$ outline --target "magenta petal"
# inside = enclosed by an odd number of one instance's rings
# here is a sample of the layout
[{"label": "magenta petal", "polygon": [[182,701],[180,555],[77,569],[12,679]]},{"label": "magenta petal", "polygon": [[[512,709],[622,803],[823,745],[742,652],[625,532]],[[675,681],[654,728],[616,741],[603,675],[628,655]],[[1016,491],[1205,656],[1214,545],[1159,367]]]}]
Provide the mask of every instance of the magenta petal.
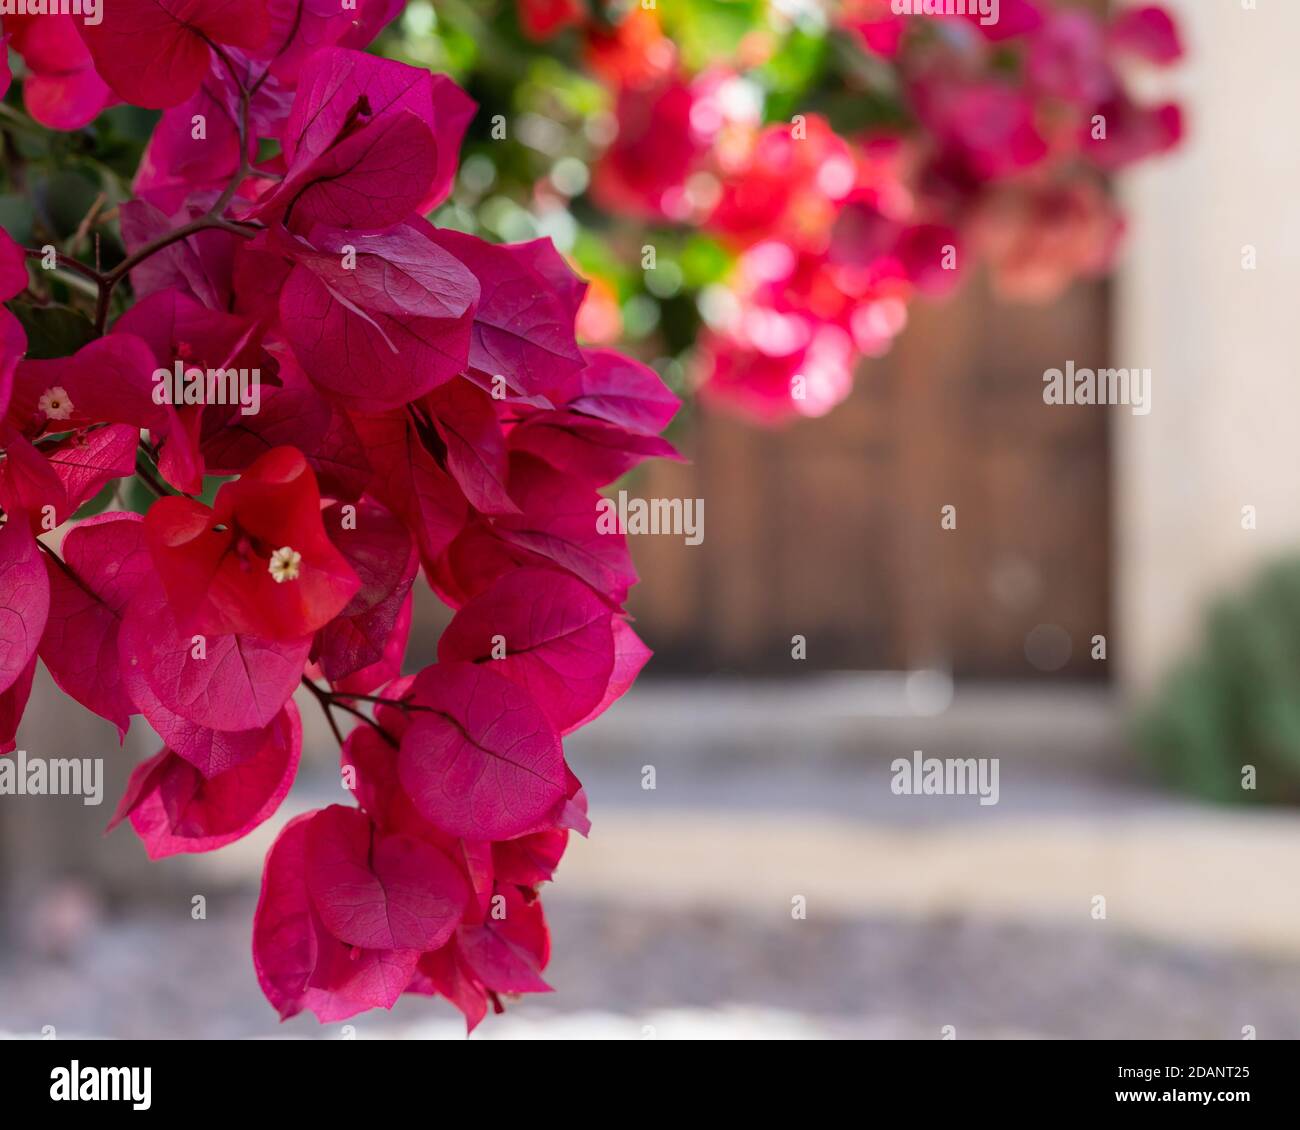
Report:
[{"label": "magenta petal", "polygon": [[311,637],[280,643],[249,636],[217,635],[209,637],[182,635],[162,595],[146,591],[128,606],[119,639],[119,650],[129,678],[138,670],[165,709],[201,727],[225,731],[257,730],[269,724],[299,686],[311,645]]},{"label": "magenta petal", "polygon": [[1168,11],[1157,4],[1125,9],[1117,14],[1107,34],[1109,45],[1117,51],[1130,53],[1156,65],[1168,65],[1180,59],[1184,52],[1178,29]]},{"label": "magenta petal", "polygon": [[108,483],[114,479],[128,477],[134,473],[140,430],[129,425],[108,425],[80,436],[75,435],[45,450],[48,463],[63,485],[67,501],[66,511],[69,515],[95,496]]},{"label": "magenta petal", "polygon": [[0,301],[5,301],[15,296],[27,287],[29,281],[24,250],[4,230],[0,228]]},{"label": "magenta petal", "polygon": [[96,70],[123,100],[151,109],[160,109],[182,103],[199,88],[211,62],[210,42],[252,49],[261,45],[269,32],[264,0],[114,0],[104,5],[101,22],[93,26],[78,20],[77,28],[94,58]]},{"label": "magenta petal", "polygon": [[467,380],[456,379],[435,389],[427,399],[434,425],[447,449],[446,466],[470,504],[483,514],[518,514],[518,508],[510,498],[507,489],[508,459],[504,434],[496,409],[497,404],[488,393]]},{"label": "magenta petal", "polygon": [[533,457],[519,452],[511,460],[511,494],[523,513],[519,517],[507,516],[496,519],[494,525],[499,536],[511,545],[533,553],[573,573],[614,604],[621,604],[637,578],[623,533],[600,533],[596,520],[600,495],[588,484],[557,471]]},{"label": "magenta petal", "polygon": [[132,514],[109,514],[88,519],[67,533],[62,546],[64,568],[48,561],[51,598],[49,619],[40,645],[40,655],[60,689],[90,710],[113,723],[124,737],[134,706],[123,684],[117,641],[123,612],[134,595],[152,576],[152,565],[143,544],[140,517]]},{"label": "magenta petal", "polygon": [[10,514],[7,521],[0,529],[0,692],[6,691],[22,677],[34,658],[46,624],[50,608],[50,587],[45,565],[28,523],[21,515]]},{"label": "magenta petal", "polygon": [[665,429],[682,404],[653,369],[612,350],[591,350],[583,353],[587,364],[577,377],[577,392],[567,405],[570,409],[644,435],[657,435]]},{"label": "magenta petal", "polygon": [[382,834],[362,811],[335,805],[322,811],[313,821],[307,836],[307,882],[310,895],[322,922],[333,936],[346,944],[379,950],[436,948],[447,940],[458,923],[469,891],[460,873],[443,854],[426,842],[408,836]]},{"label": "magenta petal", "polygon": [[421,556],[426,565],[442,553],[464,528],[467,515],[466,501],[457,484],[442,468],[425,443],[409,414],[393,412],[382,416],[355,417],[354,424],[376,473],[369,490],[393,512],[403,518],[416,537]]},{"label": "magenta petal", "polygon": [[657,435],[645,435],[629,431],[621,426],[570,412],[540,412],[531,416],[510,432],[510,450],[532,453],[563,473],[594,485],[607,485],[650,457],[681,461],[682,457],[669,442]]},{"label": "magenta petal", "polygon": [[[372,412],[403,406],[457,375],[465,367],[470,345],[471,314],[479,293],[475,277],[452,256],[434,245],[409,224],[375,235],[316,229],[310,243],[299,240],[287,246],[296,263],[279,296],[279,311],[285,334],[311,380],[326,394],[354,410]],[[349,247],[355,251],[355,266],[346,266]]]},{"label": "magenta petal", "polygon": [[458,612],[439,640],[438,654],[441,662],[466,661],[489,664],[492,670],[524,686],[558,732],[563,732],[591,713],[603,699],[614,669],[613,615],[608,605],[583,583],[557,570],[526,568],[506,573]]},{"label": "magenta petal", "polygon": [[254,53],[259,59],[271,59],[271,72],[287,83],[296,83],[305,62],[324,48],[335,45],[363,49],[389,23],[401,14],[406,0],[355,0],[351,7],[343,8],[338,0],[266,0],[272,30],[264,46]]},{"label": "magenta petal", "polygon": [[26,350],[27,345],[25,333],[18,319],[7,309],[0,307],[0,422],[7,412],[12,394],[15,373],[19,362]]},{"label": "magenta petal", "polygon": [[336,940],[322,927],[307,891],[307,836],[312,823],[322,813],[314,812],[296,818],[285,827],[268,854],[254,923],[253,958],[259,982],[271,1005],[286,1019],[308,1008],[323,1022],[341,1020],[372,1007],[391,1008],[410,981],[420,956],[419,950],[383,951],[356,949]]},{"label": "magenta petal", "polygon": [[527,903],[515,888],[499,884],[497,893],[503,900],[505,916],[499,919],[489,915],[480,926],[464,926],[458,933],[457,942],[461,955],[468,969],[488,988],[498,992],[550,992],[551,988],[539,975],[549,959],[549,937],[540,902]]},{"label": "magenta petal", "polygon": [[301,725],[296,708],[290,701],[270,728],[257,757],[207,780],[189,763],[167,749],[135,770],[114,822],[128,815],[151,860],[175,854],[213,851],[241,838],[268,819],[280,805],[294,781],[301,752]]},{"label": "magenta petal", "polygon": [[297,159],[273,194],[250,215],[264,220],[281,219],[303,232],[315,224],[373,230],[391,227],[410,217],[430,191],[437,169],[437,145],[427,124],[407,109],[375,118],[318,155],[300,147]]},{"label": "magenta petal", "polygon": [[567,777],[559,738],[539,707],[521,686],[480,665],[458,663],[429,666],[416,678],[411,699],[420,706],[402,738],[398,763],[400,782],[421,815],[446,833],[475,839],[503,839],[531,828],[564,797]]},{"label": "magenta petal", "polygon": [[31,660],[8,689],[0,693],[0,755],[11,753],[16,747],[15,736],[28,702],[33,681],[36,664],[35,656]]},{"label": "magenta petal", "polygon": [[[208,230],[171,244],[144,261],[131,272],[131,283],[139,299],[160,291],[174,288],[191,295],[207,308],[226,309],[231,299],[231,282],[236,249],[244,242],[237,236],[221,230]],[[183,209],[174,220],[147,200],[135,199],[124,203],[121,208],[123,238],[128,250],[134,253],[146,244],[194,218],[193,213]]]},{"label": "magenta petal", "polygon": [[196,724],[164,707],[141,670],[123,664],[123,685],[135,708],[148,722],[171,751],[191,764],[203,777],[212,778],[254,758],[267,742],[269,728],[275,725],[274,720],[265,727],[238,731],[216,730]]},{"label": "magenta petal", "polygon": [[612,674],[601,702],[587,715],[570,726],[563,733],[569,733],[587,724],[601,714],[630,689],[642,669],[654,653],[640,639],[625,619],[616,616],[613,621],[615,648],[615,662]]},{"label": "magenta petal", "polygon": [[31,74],[24,83],[23,92],[24,105],[35,120],[53,129],[67,131],[81,129],[93,121],[114,99],[109,88],[90,65],[58,74]]},{"label": "magenta petal", "polygon": [[383,659],[387,642],[404,607],[418,567],[417,549],[404,524],[382,507],[368,500],[350,508],[350,520],[345,521],[343,508],[337,505],[324,512],[323,518],[327,534],[360,579],[361,587],[344,610],[318,633],[315,657],[327,679],[334,683]]},{"label": "magenta petal", "polygon": [[509,388],[528,397],[565,383],[585,365],[574,335],[575,319],[585,288],[570,272],[548,239],[517,245],[493,245],[473,236],[448,230],[429,229],[429,239],[464,263],[477,278],[482,293],[475,313],[469,365],[487,378],[501,376]]}]

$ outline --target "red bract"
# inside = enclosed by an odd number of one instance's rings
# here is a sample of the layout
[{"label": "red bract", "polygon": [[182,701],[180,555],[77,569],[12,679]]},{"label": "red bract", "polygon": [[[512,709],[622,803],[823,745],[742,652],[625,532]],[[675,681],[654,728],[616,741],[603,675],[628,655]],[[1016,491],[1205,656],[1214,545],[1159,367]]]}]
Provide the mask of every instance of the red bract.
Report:
[{"label": "red bract", "polygon": [[458,932],[457,941],[458,956],[469,973],[484,989],[504,993],[548,992],[551,988],[539,975],[549,961],[550,949],[549,937],[540,902],[527,902],[516,886],[499,885],[494,894],[503,900],[503,913],[495,917],[489,914],[478,925],[467,925]]},{"label": "red bract", "polygon": [[251,49],[261,46],[270,32],[264,0],[116,0],[104,6],[100,23],[92,25],[79,21],[76,26],[93,57],[96,71],[121,99],[141,106],[158,109],[180,104],[198,89],[207,71],[214,45]]},{"label": "red bract", "polygon": [[[181,208],[192,194],[220,191],[240,166],[240,85],[223,65],[212,65],[198,90],[181,104],[165,111],[149,142],[133,182],[137,196],[170,214]],[[261,83],[250,99],[249,115],[252,128],[245,150],[250,161],[257,157],[256,135],[269,135],[280,129],[289,112],[291,96],[273,77],[263,81],[248,68],[243,71],[245,79]]]},{"label": "red bract", "polygon": [[446,449],[445,466],[472,507],[485,514],[516,514],[518,510],[507,490],[508,462],[505,436],[498,412],[500,401],[468,381],[457,380],[437,388],[423,403],[424,416]]},{"label": "red bract", "polygon": [[637,578],[624,537],[599,531],[593,520],[599,496],[590,482],[561,473],[531,455],[520,453],[511,457],[511,494],[520,507],[521,515],[498,518],[494,526],[499,537],[515,550],[541,558],[574,574],[614,604],[622,604]]},{"label": "red bract", "polygon": [[301,753],[301,725],[296,708],[289,702],[266,732],[253,757],[219,774],[205,775],[168,748],[135,768],[109,830],[128,817],[152,860],[180,853],[195,853],[215,850],[239,839],[268,819],[280,805],[292,785]]},{"label": "red bract", "polygon": [[1108,32],[1108,38],[1114,49],[1122,53],[1130,53],[1147,61],[1159,65],[1171,64],[1183,56],[1183,48],[1177,27],[1166,10],[1156,5],[1148,5],[1143,7],[1127,9],[1116,16]]},{"label": "red bract", "polygon": [[[236,304],[237,295],[233,291],[233,275],[238,238],[224,230],[207,228],[162,247],[135,267],[130,275],[137,297],[145,297],[162,290],[174,289],[194,297],[210,309],[225,310]],[[164,239],[177,227],[198,220],[203,209],[194,201],[183,208],[172,218],[144,199],[133,199],[121,205],[123,242],[133,254]]]},{"label": "red bract", "polygon": [[[28,441],[42,439],[58,434],[73,433],[71,440],[58,446],[64,451],[84,445],[105,424],[127,425],[137,433],[144,427],[162,451],[159,467],[167,479],[180,488],[193,488],[199,473],[197,456],[174,408],[154,400],[155,382],[150,378],[157,362],[145,342],[133,335],[124,333],[95,340],[68,358],[22,362],[17,368],[6,423]],[[56,497],[28,496],[35,509],[53,504],[61,521],[86,498],[84,482],[81,490]],[[130,473],[131,459],[122,467],[113,464],[109,469],[116,476]],[[61,468],[51,460],[55,472]]]},{"label": "red bract", "polygon": [[540,40],[547,39],[566,27],[577,26],[584,22],[586,15],[581,0],[521,0],[520,7],[521,22],[525,32],[529,37]]},{"label": "red bract", "polygon": [[206,406],[202,411],[201,453],[210,474],[235,475],[252,466],[268,449],[291,445],[301,450],[316,475],[322,496],[354,502],[364,491],[371,473],[370,463],[348,415],[328,402],[310,382],[292,353],[281,343],[267,341],[265,361],[273,366],[278,384],[261,385],[261,411],[248,416],[239,406]]},{"label": "red bract", "polygon": [[[172,610],[157,592],[143,589],[126,609],[119,638],[119,652],[128,683],[142,677],[148,691],[166,711],[202,728],[223,731],[249,731],[267,726],[297,687],[310,649],[311,637],[279,643],[248,635],[195,636],[179,631]],[[136,706],[148,716],[148,699],[136,695]]]},{"label": "red bract", "polygon": [[334,805],[316,815],[308,829],[306,845],[307,889],[326,929],[342,942],[372,950],[434,950],[447,941],[460,919],[468,892],[463,876],[446,857],[425,842],[412,837],[379,833],[365,812]]},{"label": "red bract", "polygon": [[[4,231],[0,229],[0,300],[7,300],[22,291],[28,284],[25,252]],[[0,402],[0,411],[4,408],[4,404]]]},{"label": "red bract", "polygon": [[[766,424],[823,414],[847,397],[860,361],[883,354],[906,323],[906,306],[914,297],[950,294],[979,258],[993,258],[1008,241],[1041,248],[1052,286],[1001,289],[1038,300],[1072,278],[1106,270],[1114,259],[1119,225],[1106,226],[1091,255],[1055,252],[1036,230],[997,233],[998,245],[986,243],[988,212],[1011,215],[1008,199],[1019,200],[1025,228],[1038,227],[1035,198],[1088,198],[1107,189],[1102,175],[1165,152],[1180,142],[1184,125],[1177,104],[1140,104],[1130,93],[1125,64],[1134,60],[1166,66],[1183,53],[1174,20],[1157,4],[1119,11],[1109,22],[1086,6],[1051,0],[1002,0],[995,17],[918,3],[905,14],[889,0],[839,0],[823,7],[872,59],[861,74],[871,86],[891,90],[897,124],[842,136],[823,118],[785,97],[759,106],[753,91],[771,86],[773,20],[741,38],[733,51],[700,62],[690,50],[675,51],[662,33],[680,17],[640,9],[624,18],[582,19],[589,69],[607,84],[618,130],[593,170],[592,199],[608,211],[703,228],[736,253],[728,274],[707,292],[707,329],[691,356],[702,399]],[[577,446],[576,430],[550,420],[516,444],[574,473],[605,437]],[[611,340],[618,324],[593,303],[586,312],[594,340]],[[613,473],[638,453],[631,447],[587,470]],[[527,30],[538,7],[520,0],[520,19]]]},{"label": "red bract", "polygon": [[177,621],[183,629],[216,634],[255,634],[274,640],[292,641],[307,637],[333,620],[347,605],[361,585],[355,573],[326,535],[320,512],[320,497],[313,472],[299,450],[286,447],[273,449],[244,471],[239,479],[221,487],[212,508],[187,498],[166,498],[153,505],[145,519],[146,542],[173,608],[184,610]]},{"label": "red bract", "polygon": [[574,325],[586,287],[569,270],[548,239],[517,245],[494,245],[458,232],[429,230],[429,238],[471,270],[480,284],[467,367],[486,383],[499,378],[512,391],[527,398],[564,384],[584,366],[575,338]]},{"label": "red bract", "polygon": [[305,232],[314,224],[355,229],[386,229],[439,203],[449,191],[461,138],[477,107],[449,79],[353,50],[329,49],[314,55],[301,72],[298,89],[283,136],[287,172],[282,182],[251,215],[280,218]]},{"label": "red bract", "polygon": [[375,472],[368,489],[380,501],[403,519],[414,533],[421,557],[426,567],[453,541],[465,524],[468,508],[466,499],[453,478],[442,466],[433,447],[432,426],[423,426],[419,408],[412,405],[409,410],[380,416],[355,418],[356,428]]},{"label": "red bract", "polygon": [[620,133],[596,169],[593,188],[602,205],[610,210],[654,218],[669,216],[681,217],[686,210],[683,192],[685,181],[696,169],[708,146],[692,127],[692,111],[696,98],[688,84],[674,76],[655,85],[628,87],[619,92],[617,107]]},{"label": "red bract", "polygon": [[[30,72],[23,85],[24,104],[33,118],[52,129],[73,130],[85,126],[113,101],[112,93],[93,65],[91,55],[78,36],[80,20],[71,15],[43,14],[5,16],[5,30],[9,33],[10,45],[23,59]],[[7,76],[7,57],[3,69]],[[0,86],[8,86],[6,78]]]},{"label": "red bract", "polygon": [[[7,309],[0,306],[0,420],[6,415],[12,393],[14,374],[19,361],[26,350],[26,337],[19,320]],[[28,279],[24,252],[4,231],[0,229],[0,301],[8,300],[21,292],[27,285]],[[0,54],[4,47],[0,43]]]},{"label": "red bract", "polygon": [[[573,328],[586,288],[548,241],[500,247],[430,226],[423,214],[449,192],[473,103],[447,79],[359,51],[401,5],[395,0],[364,0],[341,15],[336,0],[122,0],[106,5],[102,27],[81,29],[91,58],[75,82],[163,112],[119,216],[131,263],[114,271],[61,262],[97,289],[92,340],[70,356],[31,358],[16,315],[0,308],[0,752],[12,750],[39,654],[64,692],[124,732],[137,714],[162,738],[162,751],[136,768],[112,823],[129,822],[151,858],[219,849],[272,818],[294,783],[303,735],[293,697],[306,683],[337,729],[356,807],[333,806],[286,823],[268,855],[253,931],[253,960],[266,997],[284,1018],[306,1009],[329,1022],[415,994],[442,993],[475,1025],[504,993],[541,992],[550,943],[536,887],[553,877],[571,830],[588,831],[585,795],[565,761],[561,737],[623,695],[648,656],[620,607],[635,577],[624,536],[597,532],[597,489],[647,455],[676,455],[659,436],[679,404],[649,368],[610,352],[583,353]],[[459,610],[433,664],[413,679],[401,677],[419,574]],[[25,260],[42,253],[0,237],[0,302],[24,302],[40,284]],[[74,517],[106,483],[135,474],[137,491],[155,496],[143,512]],[[255,405],[220,394],[235,370],[258,379]],[[31,108],[45,79],[31,54],[25,95]],[[45,535],[73,518],[61,541]]]},{"label": "red bract", "polygon": [[123,738],[135,707],[125,687],[118,657],[118,641],[123,613],[138,589],[153,579],[153,567],[144,544],[142,521],[134,514],[110,514],[87,520],[67,533],[62,545],[62,567],[51,556],[47,560],[51,595],[49,620],[40,645],[40,656],[61,689],[93,712],[115,724]]},{"label": "red bract", "polygon": [[308,1008],[323,1022],[340,1020],[374,1007],[391,1008],[413,978],[420,955],[418,950],[369,950],[347,945],[328,933],[307,891],[308,860],[307,841],[311,825],[322,813],[300,816],[288,824],[268,854],[254,923],[253,958],[258,980],[269,1001],[285,1020]]},{"label": "red bract", "polygon": [[523,834],[553,811],[565,797],[565,769],[559,737],[533,698],[515,683],[485,667],[467,663],[441,663],[424,671],[414,683],[409,697],[415,714],[402,737],[398,766],[403,787],[421,816],[449,835],[493,840]]},{"label": "red bract", "polygon": [[724,179],[719,200],[710,215],[709,224],[744,247],[766,238],[785,238],[796,244],[822,239],[838,207],[854,188],[856,171],[850,146],[833,132],[823,118],[807,114],[796,132],[787,126],[771,126],[754,137],[746,153],[726,156],[723,166]]},{"label": "red bract", "polygon": [[507,573],[459,610],[439,641],[439,659],[443,662],[466,661],[492,665],[492,669],[525,687],[543,709],[554,728],[563,733],[590,714],[603,697],[614,667],[614,641],[611,608],[577,579],[531,569],[520,569]]},{"label": "red bract", "polygon": [[279,295],[279,317],[289,343],[311,379],[323,393],[350,409],[370,411],[401,407],[461,373],[468,363],[473,312],[479,297],[478,282],[460,261],[430,242],[421,227],[408,223],[375,236],[322,228],[313,229],[310,240],[285,236],[280,247],[293,266]]},{"label": "red bract", "polygon": [[368,500],[356,508],[353,516],[336,503],[323,517],[331,539],[359,578],[360,588],[344,609],[320,631],[316,643],[316,660],[326,678],[334,684],[384,660],[385,649],[405,608],[418,566],[418,552],[405,524],[378,504]]},{"label": "red bract", "polygon": [[586,367],[580,372],[573,395],[566,405],[570,410],[614,424],[641,435],[657,435],[666,428],[680,407],[680,401],[664,384],[653,370],[611,350],[585,351]]},{"label": "red bract", "polygon": [[0,692],[7,691],[21,678],[33,659],[46,624],[50,605],[50,589],[42,556],[27,524],[19,515],[11,515],[0,531]]},{"label": "red bract", "polygon": [[324,48],[332,46],[363,47],[386,25],[402,13],[406,0],[352,0],[346,7],[337,0],[267,0],[267,9],[271,27],[264,46],[253,53],[256,58],[270,60],[271,73],[286,83],[294,82],[304,63]]}]

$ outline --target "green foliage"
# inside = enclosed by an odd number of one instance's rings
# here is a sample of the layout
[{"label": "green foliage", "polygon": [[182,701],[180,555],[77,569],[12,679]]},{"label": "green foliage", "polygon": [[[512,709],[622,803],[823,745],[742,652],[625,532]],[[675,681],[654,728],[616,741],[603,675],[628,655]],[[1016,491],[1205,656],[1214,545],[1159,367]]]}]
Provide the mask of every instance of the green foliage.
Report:
[{"label": "green foliage", "polygon": [[730,55],[737,51],[746,35],[766,24],[767,0],[679,0],[663,5],[661,18],[666,32],[678,46],[687,67],[693,71],[703,70],[720,55]]},{"label": "green foliage", "polygon": [[32,360],[49,359],[69,356],[96,338],[94,324],[81,312],[62,305],[37,306],[15,303],[12,308],[24,328],[27,338],[27,358]]},{"label": "green foliage", "polygon": [[[1288,561],[1266,569],[1246,591],[1221,600],[1209,612],[1200,650],[1173,673],[1157,699],[1140,715],[1135,728],[1136,742],[1168,779],[1195,795],[1226,803],[1300,803],[1300,561]],[[1244,766],[1256,767],[1256,789],[1242,788]]]},{"label": "green foliage", "polygon": [[[117,206],[130,197],[130,182],[159,114],[126,106],[114,107],[84,129],[63,132],[45,129],[30,119],[22,108],[19,87],[16,83],[0,106],[0,225],[20,244],[36,247],[52,246],[61,253],[110,269],[126,257],[117,220]],[[88,340],[86,315],[94,309],[94,285],[65,271],[34,270],[32,296],[11,305],[32,341],[27,356],[38,358],[64,355]]]}]

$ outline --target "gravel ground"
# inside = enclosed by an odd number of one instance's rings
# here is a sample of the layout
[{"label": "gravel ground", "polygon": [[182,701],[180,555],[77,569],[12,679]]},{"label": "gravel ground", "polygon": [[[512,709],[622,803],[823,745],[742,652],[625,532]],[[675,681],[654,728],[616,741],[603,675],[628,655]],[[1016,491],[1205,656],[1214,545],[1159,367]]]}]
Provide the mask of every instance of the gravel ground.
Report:
[{"label": "gravel ground", "polygon": [[[957,918],[920,922],[857,920],[792,922],[776,928],[730,912],[643,913],[624,907],[570,902],[556,892],[550,903],[556,954],[549,976],[557,996],[530,998],[483,1026],[488,1038],[545,1036],[803,1038],[813,1037],[936,1038],[951,1024],[960,1038],[1240,1038],[1243,1025],[1253,1025],[1261,1038],[1300,1038],[1300,963],[1156,946],[1117,935],[998,925]],[[23,1037],[52,1024],[60,1036],[167,1038],[341,1037],[341,1024],[321,1028],[309,1017],[278,1025],[253,980],[247,945],[252,902],[240,897],[212,904],[208,921],[193,922],[156,910],[125,921],[96,923],[61,957],[13,956],[0,969],[0,1028]],[[446,1004],[413,998],[388,1015],[372,1014],[352,1022],[359,1038],[459,1037],[464,1030]]]},{"label": "gravel ground", "polygon": [[[864,693],[854,687],[649,688],[576,737],[570,755],[588,787],[597,826],[590,842],[574,844],[546,901],[554,935],[553,996],[531,997],[485,1023],[475,1038],[939,1038],[950,1025],[959,1038],[1239,1038],[1248,1024],[1263,1038],[1300,1038],[1300,905],[1294,896],[1300,813],[1248,813],[1199,808],[1154,790],[1117,747],[1109,700],[1093,692],[1003,701],[1003,691],[970,695],[936,716],[854,715]],[[147,864],[126,830],[102,841],[103,813],[75,808],[35,812],[11,839],[25,893],[9,919],[14,936],[0,947],[0,1034],[145,1038],[463,1038],[463,1025],[447,1003],[413,997],[393,1010],[322,1028],[309,1016],[280,1025],[256,986],[248,950],[254,895],[267,845],[292,812],[339,800],[337,779],[320,766],[304,774],[284,810],[245,841],[209,856]],[[897,797],[890,790],[890,760],[917,747],[945,756],[996,752],[1003,764],[999,805],[985,809],[968,797]],[[87,850],[117,861],[98,876],[60,880],[59,858],[81,859]],[[86,848],[60,853],[39,835],[66,837],[84,824]],[[1109,919],[1095,923],[1087,909],[1097,891],[1109,898]],[[191,921],[189,899],[207,891],[208,919]],[[790,918],[791,893],[807,896],[810,918]],[[644,764],[658,766],[657,791],[640,787]],[[820,722],[790,708],[811,694]]]}]

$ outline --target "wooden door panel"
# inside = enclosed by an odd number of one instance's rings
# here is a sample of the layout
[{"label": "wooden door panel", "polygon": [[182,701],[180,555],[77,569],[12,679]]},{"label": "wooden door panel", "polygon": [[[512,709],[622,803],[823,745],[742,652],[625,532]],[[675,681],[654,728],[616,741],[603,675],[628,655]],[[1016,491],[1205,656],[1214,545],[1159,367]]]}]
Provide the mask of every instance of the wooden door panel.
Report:
[{"label": "wooden door panel", "polygon": [[[1041,625],[1068,633],[1074,645],[1064,675],[1101,678],[1105,667],[1090,660],[1088,642],[1107,631],[1109,535],[1108,414],[1120,408],[1049,406],[1042,403],[1042,373],[1069,360],[1092,367],[1106,364],[1106,294],[1102,285],[1080,285],[1050,308],[1001,305],[976,283],[946,305],[915,305],[911,324],[888,357],[864,365],[851,399],[829,416],[770,433],[717,415],[699,415],[681,438],[692,466],[651,465],[625,485],[634,495],[705,498],[705,540],[695,548],[667,536],[633,538],[633,553],[645,582],[633,592],[638,628],[660,655],[654,670],[790,674],[790,636],[807,636],[809,668],[870,669],[945,665],[966,676],[1014,677],[1038,673],[1025,657],[1025,638]],[[939,528],[944,505],[957,506],[957,530]]]}]

